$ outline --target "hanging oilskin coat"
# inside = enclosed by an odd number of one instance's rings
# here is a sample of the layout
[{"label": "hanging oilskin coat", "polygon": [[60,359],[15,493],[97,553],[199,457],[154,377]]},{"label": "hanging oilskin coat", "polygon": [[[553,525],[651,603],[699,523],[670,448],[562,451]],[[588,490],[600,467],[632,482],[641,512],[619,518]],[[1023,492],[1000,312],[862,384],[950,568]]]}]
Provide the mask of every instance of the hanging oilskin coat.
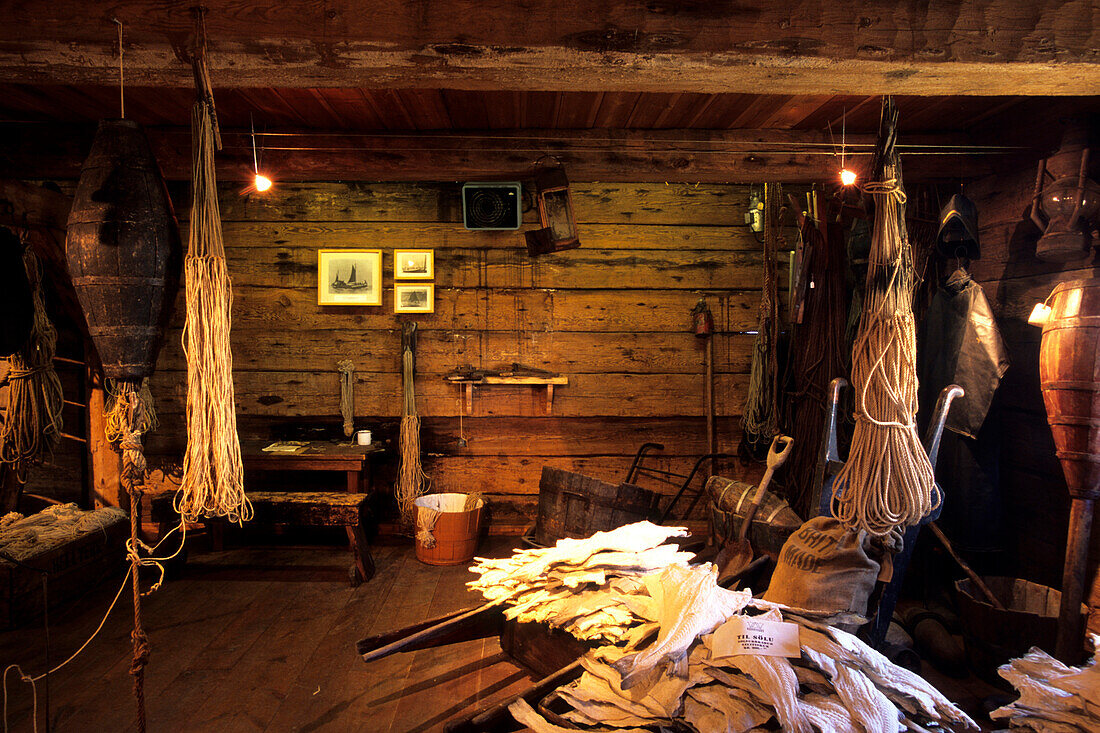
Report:
[{"label": "hanging oilskin coat", "polygon": [[1003,532],[997,464],[999,433],[997,424],[985,425],[995,392],[1009,365],[1007,353],[990,306],[980,285],[973,281],[965,269],[959,267],[936,293],[921,325],[921,345],[918,351],[920,384],[920,420],[928,421],[940,391],[949,384],[959,384],[966,394],[953,403],[948,415],[937,464],[937,480],[945,492],[944,509],[939,524],[961,549],[990,551],[1001,548]]}]

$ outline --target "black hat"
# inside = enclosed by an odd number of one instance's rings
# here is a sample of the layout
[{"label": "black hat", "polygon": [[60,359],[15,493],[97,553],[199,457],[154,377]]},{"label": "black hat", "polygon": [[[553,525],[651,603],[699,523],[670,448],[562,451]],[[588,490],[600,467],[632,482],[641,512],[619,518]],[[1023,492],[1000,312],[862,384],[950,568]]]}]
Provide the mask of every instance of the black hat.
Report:
[{"label": "black hat", "polygon": [[937,235],[937,248],[940,254],[946,257],[964,257],[971,260],[980,259],[980,252],[977,221],[978,213],[974,203],[961,194],[955,194],[941,211],[939,229]]}]

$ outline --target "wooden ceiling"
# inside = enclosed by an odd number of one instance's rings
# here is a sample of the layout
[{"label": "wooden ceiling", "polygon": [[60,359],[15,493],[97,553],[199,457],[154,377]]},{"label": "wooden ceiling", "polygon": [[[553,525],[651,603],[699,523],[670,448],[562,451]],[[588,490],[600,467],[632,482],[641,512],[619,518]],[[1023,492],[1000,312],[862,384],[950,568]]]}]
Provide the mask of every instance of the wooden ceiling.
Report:
[{"label": "wooden ceiling", "polygon": [[[228,129],[249,129],[254,122],[257,131],[292,129],[348,131],[386,131],[552,129],[704,130],[767,129],[825,131],[831,126],[839,138],[842,118],[850,133],[874,133],[878,125],[879,97],[848,95],[774,95],[638,92],[472,91],[466,90],[309,88],[240,88],[215,90],[220,125]],[[0,120],[85,123],[119,115],[118,87],[99,85],[54,85],[0,84]],[[1013,96],[948,96],[934,97],[897,96],[901,133],[970,132],[990,120],[1025,116],[1052,103],[1051,99]],[[127,87],[124,95],[127,115],[150,127],[186,126],[195,92],[187,88]],[[1056,98],[1055,103],[1065,106],[1088,103],[1095,107],[1095,99]]]}]

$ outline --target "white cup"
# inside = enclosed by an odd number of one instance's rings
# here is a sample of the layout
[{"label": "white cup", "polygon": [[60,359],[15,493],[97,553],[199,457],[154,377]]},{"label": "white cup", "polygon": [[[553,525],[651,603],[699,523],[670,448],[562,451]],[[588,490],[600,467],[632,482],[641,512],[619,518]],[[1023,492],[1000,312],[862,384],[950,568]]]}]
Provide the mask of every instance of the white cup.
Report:
[{"label": "white cup", "polygon": [[356,432],[356,441],[358,445],[366,446],[371,444],[372,440],[372,435],[370,430],[361,430]]}]

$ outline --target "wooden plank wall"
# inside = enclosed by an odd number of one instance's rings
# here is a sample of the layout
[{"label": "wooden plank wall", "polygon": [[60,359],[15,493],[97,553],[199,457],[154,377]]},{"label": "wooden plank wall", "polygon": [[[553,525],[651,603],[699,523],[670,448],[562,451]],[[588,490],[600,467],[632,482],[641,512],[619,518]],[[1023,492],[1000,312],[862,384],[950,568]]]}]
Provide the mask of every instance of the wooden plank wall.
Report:
[{"label": "wooden plank wall", "polygon": [[[1058,282],[1100,275],[1091,259],[1074,264],[1043,263],[1035,258],[1035,245],[1040,233],[1027,216],[1036,176],[1034,166],[1023,166],[1014,174],[988,177],[968,186],[967,193],[978,207],[982,258],[972,263],[971,274],[981,283],[992,306],[1008,348],[1011,365],[997,393],[991,418],[1003,421],[1001,484],[1011,540],[1011,567],[1017,568],[1020,576],[1057,588],[1061,586],[1070,500],[1047,420],[1039,386],[1038,365],[1041,330],[1026,323],[1032,307],[1046,298]],[[1100,532],[1093,532],[1091,574],[1100,562]],[[1100,608],[1100,586],[1094,584],[1089,603],[1094,608]],[[1100,614],[1093,613],[1089,627],[1100,634]]]},{"label": "wooden plank wall", "polygon": [[[417,355],[417,405],[423,417],[425,468],[437,489],[487,493],[498,524],[521,524],[533,517],[541,466],[552,465],[611,480],[623,476],[638,445],[650,440],[668,448],[654,466],[684,471],[705,451],[703,349],[690,330],[692,305],[705,294],[716,320],[715,377],[721,451],[735,451],[748,376],[762,270],[761,246],[743,223],[749,186],[575,183],[572,189],[583,247],[577,250],[531,260],[518,232],[468,232],[462,226],[458,184],[309,183],[277,186],[270,195],[248,197],[226,184],[221,199],[228,264],[234,282],[233,343],[238,420],[243,443],[263,443],[286,423],[339,425],[337,360],[351,359],[355,366],[356,423],[394,441],[401,409],[400,336],[402,321],[414,317],[422,328]],[[385,293],[382,307],[321,307],[316,304],[316,251],[320,248],[382,248]],[[185,363],[180,345],[183,294],[153,382],[163,426],[148,439],[152,466],[180,461],[184,433]],[[478,388],[472,416],[460,418],[460,391],[441,377],[461,363],[493,368],[515,362],[561,372],[570,384],[556,389],[552,417],[544,417],[542,392],[529,387]],[[392,311],[392,250],[413,247],[436,250],[436,312],[429,316],[396,316]],[[526,213],[525,228],[534,224],[534,213]],[[460,431],[469,445],[458,446]]]}]

